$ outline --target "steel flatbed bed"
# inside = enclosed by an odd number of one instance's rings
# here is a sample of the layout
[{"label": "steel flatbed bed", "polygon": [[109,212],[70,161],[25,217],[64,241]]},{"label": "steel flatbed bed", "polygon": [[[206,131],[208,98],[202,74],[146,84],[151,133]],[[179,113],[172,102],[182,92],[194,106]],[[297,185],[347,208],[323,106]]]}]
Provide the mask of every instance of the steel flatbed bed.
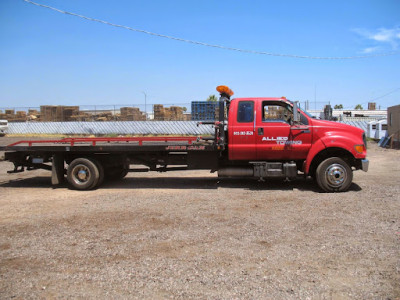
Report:
[{"label": "steel flatbed bed", "polygon": [[[66,173],[69,182],[74,188],[85,190],[94,188],[100,185],[105,178],[114,179],[123,177],[129,172],[135,172],[158,171],[162,172],[178,170],[199,169],[209,169],[213,171],[217,170],[218,162],[224,147],[217,143],[215,138],[204,138],[193,136],[186,137],[123,137],[109,138],[105,137],[93,138],[71,138],[48,140],[23,140],[6,146],[0,147],[0,151],[5,151],[5,159],[14,164],[14,169],[7,172],[12,173],[22,172],[26,170],[44,169],[52,171],[52,185],[58,185],[63,181]],[[129,168],[134,164],[137,168]],[[138,165],[145,166],[139,168]]]},{"label": "steel flatbed bed", "polygon": [[57,140],[24,140],[16,142],[6,146],[0,146],[0,151],[33,152],[125,152],[170,151],[178,152],[193,151],[213,151],[217,150],[215,144],[206,139],[199,137],[189,136],[191,137],[128,137],[106,138],[68,138]]}]

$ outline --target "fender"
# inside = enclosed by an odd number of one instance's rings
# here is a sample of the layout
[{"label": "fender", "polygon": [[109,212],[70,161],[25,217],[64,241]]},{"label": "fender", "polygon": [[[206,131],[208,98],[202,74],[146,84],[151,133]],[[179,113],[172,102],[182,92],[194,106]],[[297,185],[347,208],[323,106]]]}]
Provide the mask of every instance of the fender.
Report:
[{"label": "fender", "polygon": [[355,143],[355,138],[357,137],[351,136],[344,136],[340,134],[342,133],[329,132],[329,135],[325,135],[314,144],[311,148],[307,156],[303,169],[306,174],[308,174],[312,162],[315,156],[323,150],[329,148],[340,148],[345,150],[352,154],[356,158],[364,158],[365,154],[356,153],[353,147]]},{"label": "fender", "polygon": [[323,143],[322,139],[319,139],[313,144],[308,154],[303,166],[303,172],[306,174],[308,174],[311,163],[314,157],[320,152],[326,148],[325,144]]}]

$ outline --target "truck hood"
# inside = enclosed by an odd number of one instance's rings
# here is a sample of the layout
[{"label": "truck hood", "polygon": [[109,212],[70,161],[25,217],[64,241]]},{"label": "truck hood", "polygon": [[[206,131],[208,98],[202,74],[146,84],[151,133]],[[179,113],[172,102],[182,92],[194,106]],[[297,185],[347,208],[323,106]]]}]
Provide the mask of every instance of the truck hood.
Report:
[{"label": "truck hood", "polygon": [[349,125],[336,122],[332,121],[320,120],[312,119],[313,133],[313,141],[320,139],[322,139],[327,136],[334,137],[346,137],[347,139],[359,144],[364,143],[363,139],[363,135],[364,131],[361,129],[354,126]]},{"label": "truck hood", "polygon": [[361,134],[365,131],[357,127],[345,124],[332,121],[322,120],[312,119],[312,126],[318,128],[318,127],[326,129],[332,131],[345,131],[350,132],[354,134]]}]

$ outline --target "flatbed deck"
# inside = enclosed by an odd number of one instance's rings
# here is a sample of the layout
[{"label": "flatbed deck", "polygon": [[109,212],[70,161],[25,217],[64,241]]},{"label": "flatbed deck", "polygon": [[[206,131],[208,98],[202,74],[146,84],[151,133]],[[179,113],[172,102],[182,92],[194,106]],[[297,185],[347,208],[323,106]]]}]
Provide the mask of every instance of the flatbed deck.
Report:
[{"label": "flatbed deck", "polygon": [[136,152],[159,151],[170,151],[179,152],[184,151],[212,151],[216,150],[215,143],[212,141],[203,140],[201,137],[192,136],[188,137],[127,137],[105,138],[68,138],[56,140],[23,140],[4,146],[0,146],[0,151],[33,152],[52,152],[56,153],[65,152]]},{"label": "flatbed deck", "polygon": [[[192,169],[205,169],[216,170],[224,147],[216,143],[214,138],[206,139],[197,136],[179,137],[166,137],[126,137],[106,138],[102,137],[96,138],[70,138],[47,140],[23,140],[0,147],[0,151],[5,151],[5,159],[14,164],[14,169],[7,173],[15,173],[27,170],[44,169],[52,171],[52,185],[58,185],[63,181],[66,173],[69,182],[75,189],[91,189],[100,185],[105,178],[121,178],[129,172],[135,172],[158,171],[162,172]],[[141,165],[145,167],[131,169],[130,165]]]}]

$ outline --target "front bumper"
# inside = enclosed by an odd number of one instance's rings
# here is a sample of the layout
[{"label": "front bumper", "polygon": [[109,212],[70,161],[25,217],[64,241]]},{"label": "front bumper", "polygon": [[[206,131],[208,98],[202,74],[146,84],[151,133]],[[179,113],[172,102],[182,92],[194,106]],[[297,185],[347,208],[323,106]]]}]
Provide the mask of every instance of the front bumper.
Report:
[{"label": "front bumper", "polygon": [[367,159],[362,159],[361,162],[361,170],[364,170],[362,171],[367,172],[369,167],[369,160]]}]

